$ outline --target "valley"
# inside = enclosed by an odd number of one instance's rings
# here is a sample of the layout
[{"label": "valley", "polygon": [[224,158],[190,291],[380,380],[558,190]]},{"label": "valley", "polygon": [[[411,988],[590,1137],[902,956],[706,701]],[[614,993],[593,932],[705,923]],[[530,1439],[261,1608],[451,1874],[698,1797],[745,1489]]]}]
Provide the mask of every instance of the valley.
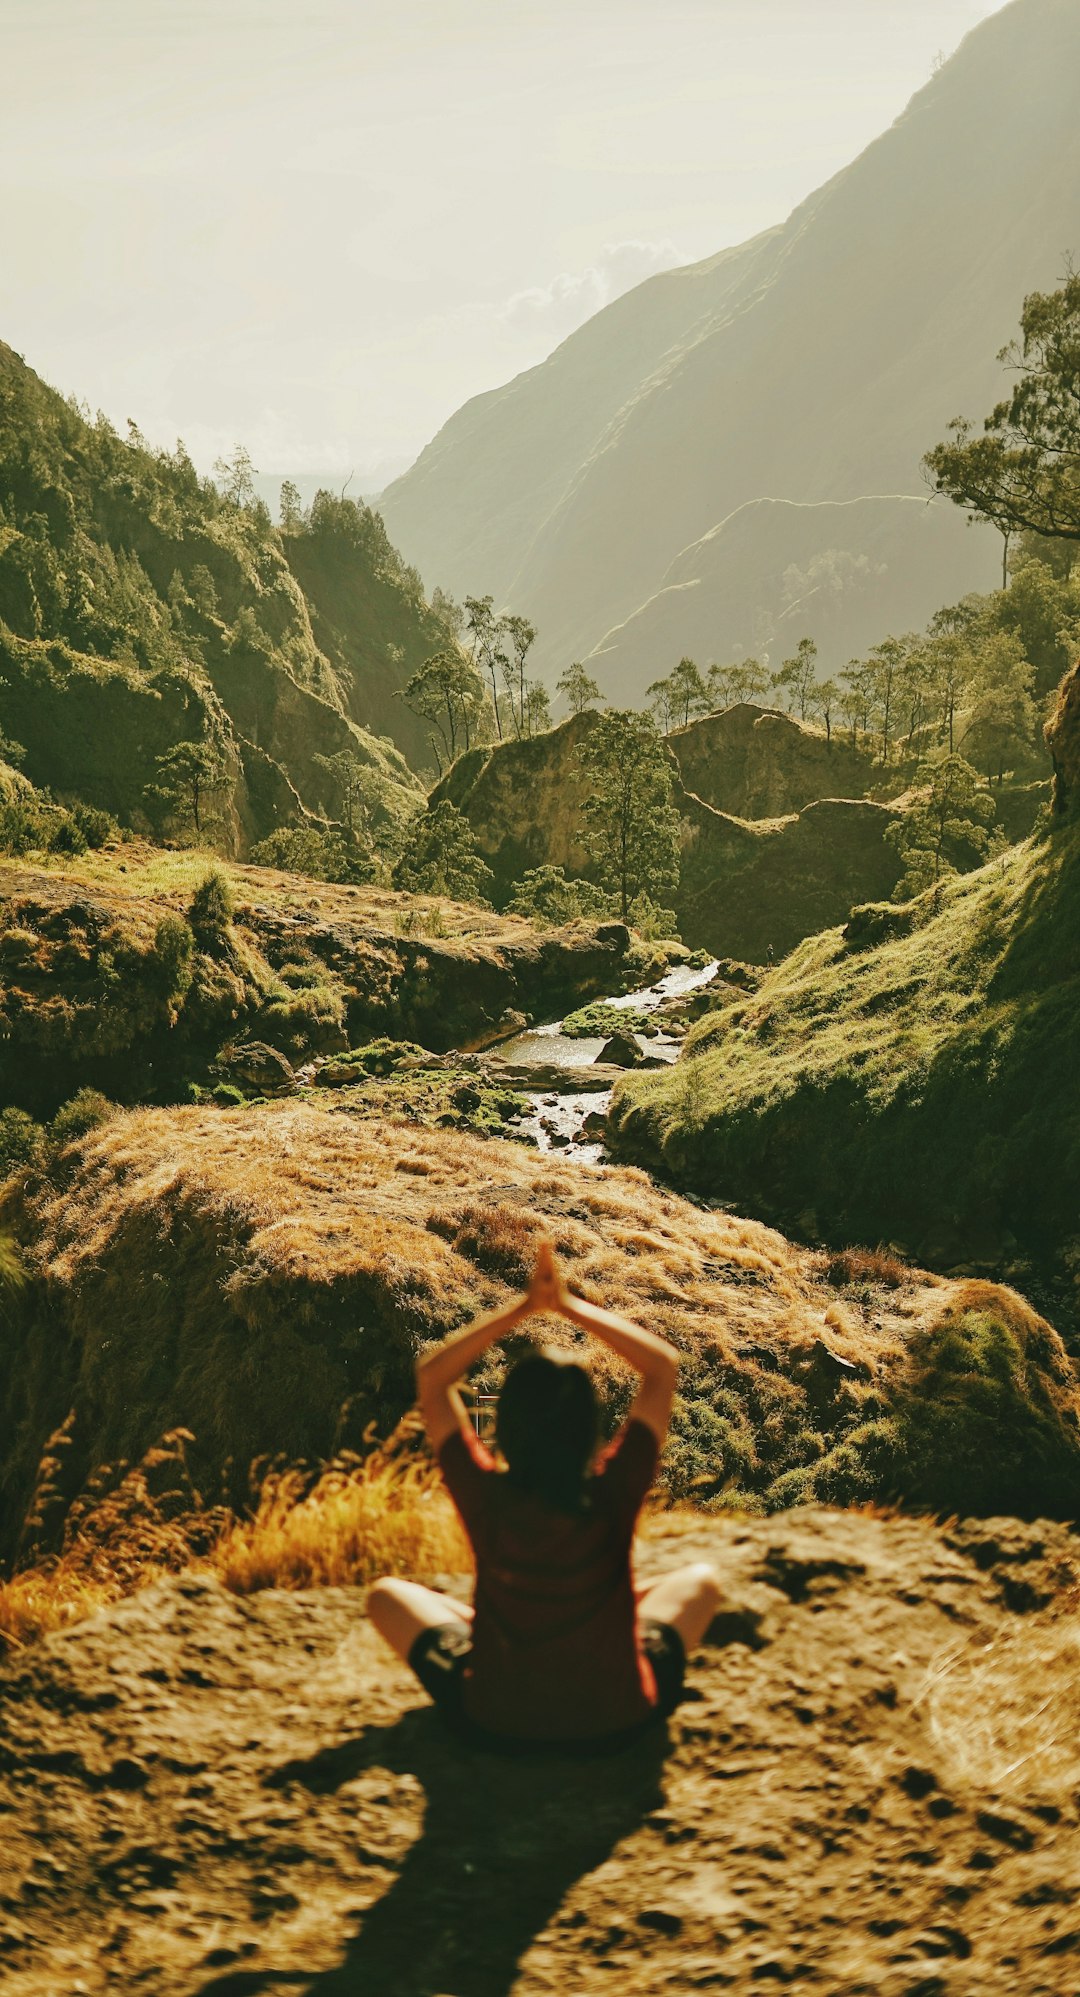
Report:
[{"label": "valley", "polygon": [[[1010,0],[978,23],[887,130],[773,227],[670,269],[665,244],[612,243],[658,273],[612,297],[532,367],[464,403],[375,505],[347,497],[353,475],[272,486],[241,442],[216,459],[121,429],[0,345],[0,1981],[11,1997],[262,1997],[272,1989],[459,1997],[788,1988],[812,1997],[1074,1997],[1080,1946],[1080,1222],[1080,305],[1075,0]],[[475,1588],[518,1590],[496,1640],[512,1659],[521,1602],[568,1607],[583,1676],[603,1651],[577,1616],[601,1566],[637,1711],[662,1687],[634,1638],[643,1582],[692,1566],[656,1625],[668,1665],[690,1647],[685,1698],[632,1742],[481,1743],[447,1729],[402,1661],[420,1630],[437,1675]],[[330,365],[364,402],[330,322],[356,225],[266,434],[285,438],[288,399]],[[477,262],[477,305],[439,308],[427,329],[566,306],[536,287],[502,303]],[[393,235],[394,284],[420,298],[396,179],[363,186]],[[502,1469],[457,1510],[448,1493],[459,1422]],[[536,1344],[588,1371],[538,1365],[517,1433],[506,1378]],[[309,139],[282,120],[281,170],[306,180]],[[528,1534],[571,1550],[546,1566],[520,1558],[508,1515]],[[467,1327],[457,1387],[438,1348]],[[453,159],[424,204],[456,203]],[[536,1273],[541,1315],[510,1310]],[[627,1451],[604,1463],[633,1406]]]}]

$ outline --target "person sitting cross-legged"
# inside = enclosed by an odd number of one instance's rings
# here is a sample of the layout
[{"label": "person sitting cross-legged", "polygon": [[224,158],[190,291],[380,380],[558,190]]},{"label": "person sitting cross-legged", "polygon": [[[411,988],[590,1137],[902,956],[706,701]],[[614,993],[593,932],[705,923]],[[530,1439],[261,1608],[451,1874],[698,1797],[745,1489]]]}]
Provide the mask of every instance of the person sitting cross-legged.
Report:
[{"label": "person sitting cross-legged", "polygon": [[[637,1516],[654,1477],[669,1421],[679,1359],[662,1337],[573,1295],[564,1285],[549,1245],[542,1245],[527,1293],[452,1336],[417,1363],[419,1403],[431,1445],[475,1552],[476,1580],[473,1608],[418,1584],[393,1578],[378,1580],[368,1594],[368,1611],[376,1628],[410,1666],[453,1728],[475,1744],[511,1750],[529,1746],[595,1750],[617,1747],[670,1714],[681,1696],[686,1657],[707,1631],[721,1597],[716,1575],[706,1563],[687,1565],[635,1591],[630,1552]],[[511,1368],[498,1400],[494,1434],[507,1467],[503,1471],[475,1435],[456,1384],[479,1356],[526,1317],[553,1312],[597,1336],[642,1376],[627,1419],[613,1443],[597,1455],[598,1404],[587,1368],[559,1350],[532,1349]]]}]

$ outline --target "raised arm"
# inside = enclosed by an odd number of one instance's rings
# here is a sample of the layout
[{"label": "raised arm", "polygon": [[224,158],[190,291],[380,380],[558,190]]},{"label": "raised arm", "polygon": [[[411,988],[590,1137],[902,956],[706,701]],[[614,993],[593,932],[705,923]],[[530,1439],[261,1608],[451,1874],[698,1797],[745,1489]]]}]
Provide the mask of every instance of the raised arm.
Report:
[{"label": "raised arm", "polygon": [[496,1312],[485,1315],[451,1336],[432,1352],[421,1357],[416,1366],[418,1401],[430,1443],[435,1454],[455,1429],[468,1425],[468,1413],[455,1384],[485,1350],[540,1306],[533,1304],[531,1290]]},{"label": "raised arm", "polygon": [[550,1244],[544,1242],[539,1250],[530,1292],[533,1309],[555,1312],[596,1336],[641,1373],[642,1379],[628,1416],[641,1421],[652,1429],[662,1447],[667,1433],[678,1373],[679,1357],[675,1348],[659,1335],[619,1315],[579,1299],[567,1289],[558,1270]]}]

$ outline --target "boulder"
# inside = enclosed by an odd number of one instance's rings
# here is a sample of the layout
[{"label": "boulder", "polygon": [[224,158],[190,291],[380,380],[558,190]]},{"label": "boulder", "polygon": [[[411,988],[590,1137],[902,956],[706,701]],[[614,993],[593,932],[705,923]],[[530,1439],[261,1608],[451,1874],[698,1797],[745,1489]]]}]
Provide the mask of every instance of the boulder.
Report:
[{"label": "boulder", "polygon": [[285,1056],[265,1042],[252,1041],[228,1047],[219,1055],[215,1068],[224,1080],[244,1085],[267,1097],[293,1093],[297,1087],[296,1075],[291,1064]]},{"label": "boulder", "polygon": [[616,1031],[607,1041],[596,1058],[597,1062],[624,1068],[642,1066],[644,1056],[637,1040],[632,1034]]}]

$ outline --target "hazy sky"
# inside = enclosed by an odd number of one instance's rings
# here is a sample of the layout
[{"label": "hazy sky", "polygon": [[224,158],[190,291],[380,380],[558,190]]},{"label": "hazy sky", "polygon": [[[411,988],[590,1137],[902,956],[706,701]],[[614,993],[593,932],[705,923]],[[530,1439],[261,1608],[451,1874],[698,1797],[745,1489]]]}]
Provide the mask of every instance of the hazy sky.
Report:
[{"label": "hazy sky", "polygon": [[202,465],[242,438],[263,470],[353,469],[369,486],[394,473],[462,401],[537,362],[592,310],[655,269],[708,255],[778,220],[897,116],[936,60],[1002,0],[0,0],[0,335],[52,383],[169,444],[179,433]]}]

